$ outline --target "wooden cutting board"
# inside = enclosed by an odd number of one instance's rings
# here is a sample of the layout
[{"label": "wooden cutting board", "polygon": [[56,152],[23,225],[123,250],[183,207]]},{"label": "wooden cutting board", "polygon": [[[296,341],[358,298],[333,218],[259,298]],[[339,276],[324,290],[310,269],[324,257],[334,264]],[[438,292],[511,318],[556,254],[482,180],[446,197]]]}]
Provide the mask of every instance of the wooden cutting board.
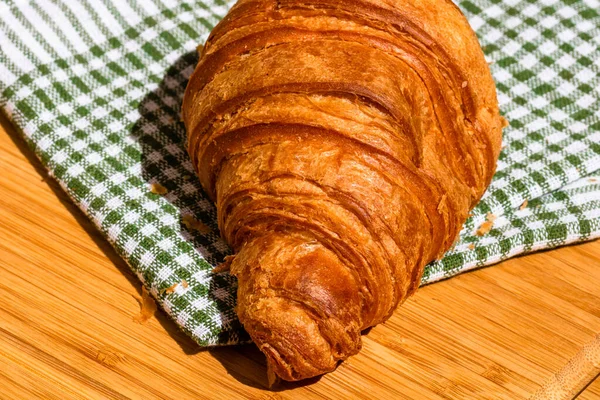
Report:
[{"label": "wooden cutting board", "polygon": [[[270,399],[312,398],[434,399],[445,398],[526,398],[600,330],[600,241],[522,257],[423,288],[386,323],[371,330],[365,338],[362,352],[323,378],[299,384],[283,384],[268,392],[264,358],[253,345],[201,350],[161,312],[142,326],[132,321],[139,311],[140,283],[82,213],[72,205],[56,183],[52,181],[18,135],[3,119],[0,130],[0,319],[0,398],[87,398],[174,398],[247,398]],[[600,399],[600,381],[596,381],[581,395],[581,399]]]}]

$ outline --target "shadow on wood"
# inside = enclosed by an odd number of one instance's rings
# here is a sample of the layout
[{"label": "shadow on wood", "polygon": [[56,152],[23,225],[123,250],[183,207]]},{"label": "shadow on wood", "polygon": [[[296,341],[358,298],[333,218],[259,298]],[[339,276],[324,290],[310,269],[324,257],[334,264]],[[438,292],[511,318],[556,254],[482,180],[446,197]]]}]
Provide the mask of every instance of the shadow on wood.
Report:
[{"label": "shadow on wood", "polygon": [[214,347],[209,349],[210,354],[223,365],[229,375],[241,383],[249,386],[274,392],[280,392],[314,384],[320,380],[321,376],[311,378],[296,382],[278,381],[271,387],[269,387],[266,369],[266,358],[262,352],[253,344],[223,347]]}]

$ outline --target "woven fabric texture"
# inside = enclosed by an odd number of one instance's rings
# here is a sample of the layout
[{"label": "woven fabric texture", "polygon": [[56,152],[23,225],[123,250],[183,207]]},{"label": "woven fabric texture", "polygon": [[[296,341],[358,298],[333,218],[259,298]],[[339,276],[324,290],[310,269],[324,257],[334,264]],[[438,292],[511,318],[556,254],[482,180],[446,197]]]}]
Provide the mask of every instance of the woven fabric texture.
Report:
[{"label": "woven fabric texture", "polygon": [[[0,2],[0,106],[56,180],[106,237],[177,324],[203,346],[237,343],[248,340],[234,313],[236,280],[227,274],[211,274],[211,270],[231,251],[219,237],[214,205],[204,196],[185,149],[185,130],[179,115],[183,91],[197,61],[196,48],[232,4],[220,1],[130,0],[11,0]],[[458,2],[478,35],[496,81],[501,110],[511,124],[505,131],[504,146],[494,180],[480,204],[474,209],[453,249],[425,269],[423,285],[524,253],[600,237],[600,167],[600,0],[472,0]]]}]

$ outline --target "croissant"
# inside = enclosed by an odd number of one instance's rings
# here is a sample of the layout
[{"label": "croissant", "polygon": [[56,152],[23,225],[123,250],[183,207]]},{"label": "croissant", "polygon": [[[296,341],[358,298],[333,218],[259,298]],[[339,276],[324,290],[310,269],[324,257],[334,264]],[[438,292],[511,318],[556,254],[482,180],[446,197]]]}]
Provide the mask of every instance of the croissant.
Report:
[{"label": "croissant", "polygon": [[504,121],[499,112],[494,83],[478,41],[460,10],[449,0],[240,0],[210,34],[186,90],[182,112],[188,135],[188,150],[205,192],[216,202],[220,232],[236,254],[228,266],[239,282],[236,312],[248,333],[267,358],[268,374],[287,380],[298,380],[332,371],[342,361],[361,350],[361,331],[387,320],[397,306],[417,290],[425,264],[441,257],[453,244],[471,208],[477,203],[492,179],[500,149]]}]

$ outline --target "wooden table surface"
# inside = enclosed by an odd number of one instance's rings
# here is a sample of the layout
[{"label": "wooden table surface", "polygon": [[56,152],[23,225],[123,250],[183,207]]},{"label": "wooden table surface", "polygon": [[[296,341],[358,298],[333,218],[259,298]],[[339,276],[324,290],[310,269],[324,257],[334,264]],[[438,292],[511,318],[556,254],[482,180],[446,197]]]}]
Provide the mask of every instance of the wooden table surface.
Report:
[{"label": "wooden table surface", "polygon": [[[522,257],[422,288],[386,323],[371,330],[364,338],[363,351],[327,376],[299,384],[282,384],[268,391],[264,357],[253,345],[201,350],[161,312],[142,326],[132,320],[139,312],[140,284],[123,262],[44,170],[12,127],[3,118],[0,130],[0,319],[0,398],[148,398],[249,398],[272,399],[311,398],[402,398],[423,399],[454,398],[526,398],[600,330],[600,241]],[[600,381],[595,381],[579,398],[600,400]]]}]

